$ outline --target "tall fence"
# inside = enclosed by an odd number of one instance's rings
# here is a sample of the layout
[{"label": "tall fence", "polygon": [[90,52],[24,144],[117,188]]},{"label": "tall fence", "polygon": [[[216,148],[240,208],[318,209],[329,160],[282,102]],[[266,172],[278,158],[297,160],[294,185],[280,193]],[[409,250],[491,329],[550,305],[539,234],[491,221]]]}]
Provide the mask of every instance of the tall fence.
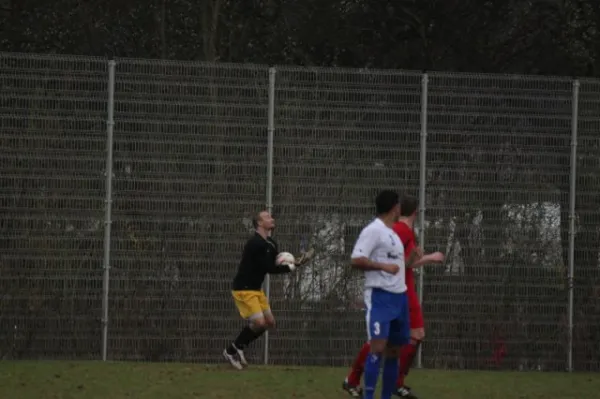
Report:
[{"label": "tall fence", "polygon": [[0,356],[4,359],[92,359],[217,362],[223,346],[234,337],[241,325],[228,291],[243,245],[251,231],[251,214],[271,206],[277,223],[276,237],[283,249],[295,252],[312,245],[317,254],[312,263],[292,275],[271,277],[268,290],[279,328],[251,349],[253,361],[279,364],[346,366],[365,338],[360,274],[348,268],[348,254],[362,226],[372,218],[374,194],[387,186],[422,197],[418,233],[426,251],[440,250],[448,254],[445,265],[427,267],[419,282],[427,324],[427,341],[420,356],[423,367],[542,370],[599,370],[600,360],[600,81],[536,77],[258,66],[0,53],[0,248]]}]

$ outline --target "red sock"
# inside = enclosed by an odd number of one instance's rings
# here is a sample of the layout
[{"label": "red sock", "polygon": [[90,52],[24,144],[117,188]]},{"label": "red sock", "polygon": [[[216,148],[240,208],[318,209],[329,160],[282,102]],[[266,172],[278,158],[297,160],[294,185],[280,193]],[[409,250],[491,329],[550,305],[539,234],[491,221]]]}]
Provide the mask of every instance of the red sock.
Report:
[{"label": "red sock", "polygon": [[404,385],[404,381],[405,377],[408,373],[412,364],[418,348],[418,344],[413,343],[402,346],[400,353],[400,366],[399,373],[397,381],[397,387],[401,387]]},{"label": "red sock", "polygon": [[350,373],[347,378],[348,382],[351,386],[359,386],[363,371],[364,371],[364,366],[366,359],[370,352],[370,343],[366,342],[362,347],[354,361],[351,369]]}]

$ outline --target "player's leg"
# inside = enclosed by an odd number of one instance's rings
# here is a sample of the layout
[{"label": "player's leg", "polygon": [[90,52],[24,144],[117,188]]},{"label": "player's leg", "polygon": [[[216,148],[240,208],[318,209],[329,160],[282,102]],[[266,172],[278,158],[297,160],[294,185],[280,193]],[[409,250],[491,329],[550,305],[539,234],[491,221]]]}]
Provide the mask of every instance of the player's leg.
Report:
[{"label": "player's leg", "polygon": [[261,294],[259,297],[259,301],[263,314],[265,318],[265,330],[275,329],[275,319],[269,304],[268,299],[265,294],[261,290]]},{"label": "player's leg", "polygon": [[411,334],[410,343],[402,347],[400,351],[400,368],[396,385],[397,387],[396,396],[409,399],[416,399],[418,398],[411,388],[405,383],[405,379],[413,363],[421,341],[424,337],[424,329],[411,329]]},{"label": "player's leg", "polygon": [[395,326],[399,322],[395,321],[390,324],[390,338],[383,362],[382,382],[381,399],[391,399],[392,395],[396,393],[396,382],[399,371],[399,355],[401,346],[396,338],[392,338],[396,335],[396,331],[400,328]]},{"label": "player's leg", "polygon": [[415,358],[419,348],[425,336],[424,328],[411,329],[410,336],[410,343],[402,347],[400,353],[400,362],[401,368],[398,377],[397,384],[398,392],[397,396],[416,399],[416,395],[412,394],[411,390],[412,389],[405,384],[406,375],[407,376],[414,363]]},{"label": "player's leg", "polygon": [[360,383],[363,372],[366,360],[370,352],[370,343],[367,341],[362,347],[357,356],[354,360],[352,364],[350,372],[347,376],[343,383],[343,389],[352,397],[361,398],[361,392]]},{"label": "player's leg", "polygon": [[248,335],[245,342],[241,343],[241,346],[235,345],[240,363],[245,366],[248,365],[244,352],[245,349],[253,342],[260,338],[266,330],[274,328],[275,324],[275,320],[270,308],[267,298],[263,291],[253,293],[258,303],[262,314],[262,318],[260,313],[256,313],[256,309],[251,317],[250,315],[248,328],[254,333],[252,336]]},{"label": "player's leg", "polygon": [[[365,363],[364,372],[364,399],[373,399],[380,371],[381,362],[387,346],[390,327],[390,321],[394,318],[389,305],[389,293],[378,289],[374,289],[365,293],[365,303],[367,307],[366,317],[368,338],[370,343],[370,351]],[[397,374],[394,376],[394,380]]]},{"label": "player's leg", "polygon": [[235,368],[240,369],[247,363],[243,352],[249,344],[258,338],[265,330],[267,325],[261,305],[260,295],[260,291],[233,291],[233,297],[241,317],[247,320],[248,324],[241,331],[236,338],[224,351],[223,355]]},{"label": "player's leg", "polygon": [[400,349],[409,342],[410,330],[408,310],[408,304],[406,294],[398,294],[397,312],[396,316],[390,323],[387,355],[384,362],[382,380],[382,388],[381,399],[391,399],[392,395],[397,393],[396,383],[400,368],[399,363],[399,357]]},{"label": "player's leg", "polygon": [[415,291],[413,298],[409,292],[408,296],[410,325],[410,342],[402,347],[400,353],[400,370],[397,382],[397,390],[396,395],[400,397],[416,399],[416,395],[412,393],[411,388],[405,384],[405,378],[413,364],[420,345],[425,336],[423,313]]},{"label": "player's leg", "polygon": [[[383,339],[372,339],[370,342],[370,352],[366,360],[364,370],[364,399],[374,399],[375,392],[381,368],[381,364],[387,349],[387,340]],[[385,335],[387,335],[387,331],[389,331],[389,323],[382,322],[380,325],[380,330],[385,330]],[[394,375],[394,381],[397,374]]]}]

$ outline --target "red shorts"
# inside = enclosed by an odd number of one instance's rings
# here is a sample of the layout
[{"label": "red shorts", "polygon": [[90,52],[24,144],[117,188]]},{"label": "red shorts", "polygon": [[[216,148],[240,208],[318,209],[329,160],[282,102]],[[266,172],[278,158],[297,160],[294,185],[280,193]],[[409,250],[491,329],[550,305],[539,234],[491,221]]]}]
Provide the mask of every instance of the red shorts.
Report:
[{"label": "red shorts", "polygon": [[424,328],[424,320],[422,310],[416,290],[414,287],[414,283],[408,286],[407,295],[409,310],[410,325],[410,329]]}]

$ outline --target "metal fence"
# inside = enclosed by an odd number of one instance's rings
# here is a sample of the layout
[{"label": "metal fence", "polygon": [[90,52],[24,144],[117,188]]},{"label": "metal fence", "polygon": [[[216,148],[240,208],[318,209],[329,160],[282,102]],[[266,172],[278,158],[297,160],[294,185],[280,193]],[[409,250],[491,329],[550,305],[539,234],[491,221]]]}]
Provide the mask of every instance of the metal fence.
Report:
[{"label": "metal fence", "polygon": [[600,178],[600,81],[561,78],[258,66],[0,53],[0,210],[0,356],[5,359],[93,359],[214,362],[241,325],[228,291],[243,245],[251,230],[250,216],[260,208],[271,207],[278,224],[276,236],[282,248],[294,252],[310,244],[318,250],[314,262],[290,276],[271,278],[268,289],[279,328],[251,350],[254,361],[276,364],[347,365],[365,338],[359,275],[347,267],[349,251],[361,227],[372,217],[373,197],[379,189],[389,187],[421,196],[419,237],[426,250],[443,250],[449,259],[443,267],[430,267],[418,281],[427,321],[427,339],[421,358],[424,367],[450,368],[564,370],[600,370]]}]

